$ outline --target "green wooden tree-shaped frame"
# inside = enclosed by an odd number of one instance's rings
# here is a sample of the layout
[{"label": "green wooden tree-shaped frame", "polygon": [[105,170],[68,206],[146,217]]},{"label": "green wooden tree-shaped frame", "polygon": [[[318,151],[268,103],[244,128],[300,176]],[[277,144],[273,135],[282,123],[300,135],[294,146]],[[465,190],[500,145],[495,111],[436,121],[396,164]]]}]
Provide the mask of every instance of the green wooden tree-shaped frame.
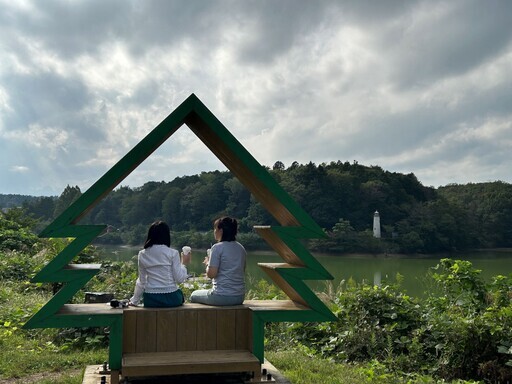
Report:
[{"label": "green wooden tree-shaped frame", "polygon": [[276,182],[272,177],[245,149],[193,93],[165,119],[46,228],[38,236],[46,238],[71,238],[75,239],[52,260],[33,278],[32,282],[59,282],[64,283],[61,289],[36,313],[25,323],[24,328],[106,327],[110,327],[109,361],[111,369],[119,369],[121,365],[122,331],[122,311],[107,309],[100,312],[88,312],[85,305],[66,304],[100,269],[100,264],[71,264],[72,259],[106,229],[106,225],[77,225],[78,221],[184,124],[212,151],[282,226],[257,226],[256,230],[283,259],[285,263],[259,264],[289,297],[289,305],[278,305],[253,312],[253,328],[254,354],[263,362],[264,322],[287,321],[330,321],[336,318],[311,290],[304,280],[328,280],[333,278],[302,244],[301,239],[326,237],[324,232],[312,219]]}]

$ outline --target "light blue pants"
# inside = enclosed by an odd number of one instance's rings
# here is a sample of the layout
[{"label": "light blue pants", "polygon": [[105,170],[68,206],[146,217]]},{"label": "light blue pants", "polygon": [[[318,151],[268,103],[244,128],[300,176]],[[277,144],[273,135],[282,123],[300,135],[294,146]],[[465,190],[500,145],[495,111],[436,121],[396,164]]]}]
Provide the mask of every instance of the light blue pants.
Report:
[{"label": "light blue pants", "polygon": [[243,303],[245,295],[230,296],[220,295],[217,294],[210,289],[208,290],[199,290],[193,291],[190,297],[190,301],[193,303],[199,303],[216,306],[224,306],[239,305]]}]

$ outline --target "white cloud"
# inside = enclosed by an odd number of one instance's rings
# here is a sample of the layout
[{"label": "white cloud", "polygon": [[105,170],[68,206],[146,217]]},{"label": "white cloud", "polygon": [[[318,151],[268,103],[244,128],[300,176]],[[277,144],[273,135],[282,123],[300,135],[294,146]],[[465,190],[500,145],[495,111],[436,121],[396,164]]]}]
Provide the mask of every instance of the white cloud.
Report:
[{"label": "white cloud", "polygon": [[[508,170],[512,103],[512,32],[508,16],[512,10],[512,3],[483,3],[471,0],[437,1],[389,1],[381,3],[324,1],[234,2],[219,0],[205,3],[191,2],[80,1],[72,3],[56,1],[26,1],[8,2],[0,0],[0,135],[2,139],[0,181],[13,178],[15,168],[23,163],[31,177],[0,183],[12,189],[0,193],[59,193],[68,184],[79,185],[84,191],[193,92],[262,164],[272,166],[275,161],[321,162],[354,160],[393,171],[415,173],[424,184],[437,186],[453,182],[475,182],[493,179],[512,181]],[[170,180],[174,177],[225,168],[185,126],[140,166],[127,180],[133,187],[150,180]]]},{"label": "white cloud", "polygon": [[10,171],[14,173],[25,173],[29,171],[29,168],[25,166],[20,165],[10,166]]},{"label": "white cloud", "polygon": [[69,140],[69,136],[68,132],[51,127],[44,127],[36,124],[29,126],[29,130],[27,135],[19,138],[19,139],[28,141],[26,143],[43,150],[48,154],[50,158],[55,158],[58,151],[68,152],[67,146]]}]

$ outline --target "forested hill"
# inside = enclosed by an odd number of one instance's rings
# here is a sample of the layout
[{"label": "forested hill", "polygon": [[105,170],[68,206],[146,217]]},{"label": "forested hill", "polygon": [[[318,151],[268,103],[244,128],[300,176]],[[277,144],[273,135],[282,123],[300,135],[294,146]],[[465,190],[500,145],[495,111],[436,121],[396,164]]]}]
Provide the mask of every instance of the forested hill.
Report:
[{"label": "forested hill", "polygon": [[28,195],[10,194],[0,194],[0,209],[5,209],[9,208],[18,207],[22,205],[23,203],[33,201],[37,199],[37,197]]},{"label": "forested hill", "polygon": [[[327,241],[310,243],[315,249],[347,252],[358,251],[425,253],[492,247],[512,247],[512,185],[501,182],[448,186],[437,189],[423,186],[413,174],[390,173],[378,167],[338,161],[320,165],[295,163],[287,169],[278,161],[270,171],[280,185],[331,235]],[[121,187],[110,193],[83,221],[87,223],[106,224],[115,229],[116,235],[106,236],[111,241],[137,242],[132,234],[144,234],[148,224],[158,218],[168,222],[174,232],[191,231],[210,231],[214,217],[231,215],[239,219],[242,232],[250,232],[254,225],[275,224],[274,220],[252,197],[242,184],[228,172],[215,171],[177,178],[170,182],[149,182],[138,188]],[[46,224],[81,194],[80,188],[68,186],[58,198],[45,197],[26,202],[23,208]],[[379,210],[382,227],[382,239],[374,239],[372,235],[373,213]]]}]

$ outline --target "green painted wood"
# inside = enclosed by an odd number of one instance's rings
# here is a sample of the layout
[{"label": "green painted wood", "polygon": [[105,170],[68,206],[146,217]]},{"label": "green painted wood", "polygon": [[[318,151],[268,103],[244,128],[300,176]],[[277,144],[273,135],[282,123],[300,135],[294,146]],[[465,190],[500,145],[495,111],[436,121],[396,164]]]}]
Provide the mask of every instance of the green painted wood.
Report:
[{"label": "green painted wood", "polygon": [[[303,266],[305,275],[303,279],[316,280],[332,280],[333,276],[317,261],[305,247],[300,240],[311,237],[316,238],[315,233],[303,228],[266,226],[268,227],[255,227],[256,231],[281,255],[286,262]],[[282,253],[292,255],[291,260],[284,255]],[[310,274],[313,272],[317,274],[314,277]]]},{"label": "green painted wood", "polygon": [[120,370],[122,363],[122,347],[123,325],[123,316],[116,316],[110,326],[109,343],[109,365],[112,370]]},{"label": "green painted wood", "polygon": [[[72,238],[72,237],[76,238],[53,259],[38,273],[33,277],[32,282],[55,282],[68,281],[64,280],[68,274],[64,269],[76,256],[100,234],[101,234],[106,226],[75,226],[66,230],[55,231],[53,237]],[[40,234],[40,237],[50,237],[48,236],[44,236]]]},{"label": "green painted wood", "polygon": [[58,217],[40,233],[40,237],[74,238],[75,239],[34,277],[33,282],[64,282],[63,288],[25,324],[24,328],[94,326],[107,326],[111,327],[110,352],[111,366],[115,369],[120,366],[121,343],[122,333],[119,329],[121,315],[117,313],[110,315],[85,314],[61,315],[57,312],[99,271],[97,266],[77,266],[70,264],[73,258],[105,229],[106,225],[78,225],[79,220],[122,181],[163,143],[184,124],[210,149],[282,226],[262,230],[263,238],[287,261],[291,261],[301,268],[277,268],[275,277],[291,287],[301,302],[307,303],[311,310],[287,311],[275,310],[260,312],[254,315],[253,336],[258,358],[263,361],[263,343],[264,321],[320,321],[331,320],[335,317],[329,310],[304,283],[303,279],[332,279],[332,277],[301,243],[301,239],[326,237],[325,233],[307,213],[286,193],[272,177],[236,139],[196,96],[192,94]]},{"label": "green painted wood", "polygon": [[[23,327],[28,329],[31,328],[46,328],[49,326],[45,326],[47,319],[53,319],[51,323],[56,325],[52,327],[58,327],[58,322],[60,318],[55,316],[58,310],[76,294],[76,292],[86,284],[94,274],[92,271],[89,276],[77,278],[64,284],[60,290],[35,314],[25,323]],[[62,328],[69,327],[66,323]],[[74,316],[68,316],[65,318],[71,318]],[[62,275],[63,271],[59,274]]]},{"label": "green painted wood", "polygon": [[264,363],[264,334],[265,320],[258,316],[252,311],[252,316],[253,348],[252,353],[259,359],[260,363]]}]

